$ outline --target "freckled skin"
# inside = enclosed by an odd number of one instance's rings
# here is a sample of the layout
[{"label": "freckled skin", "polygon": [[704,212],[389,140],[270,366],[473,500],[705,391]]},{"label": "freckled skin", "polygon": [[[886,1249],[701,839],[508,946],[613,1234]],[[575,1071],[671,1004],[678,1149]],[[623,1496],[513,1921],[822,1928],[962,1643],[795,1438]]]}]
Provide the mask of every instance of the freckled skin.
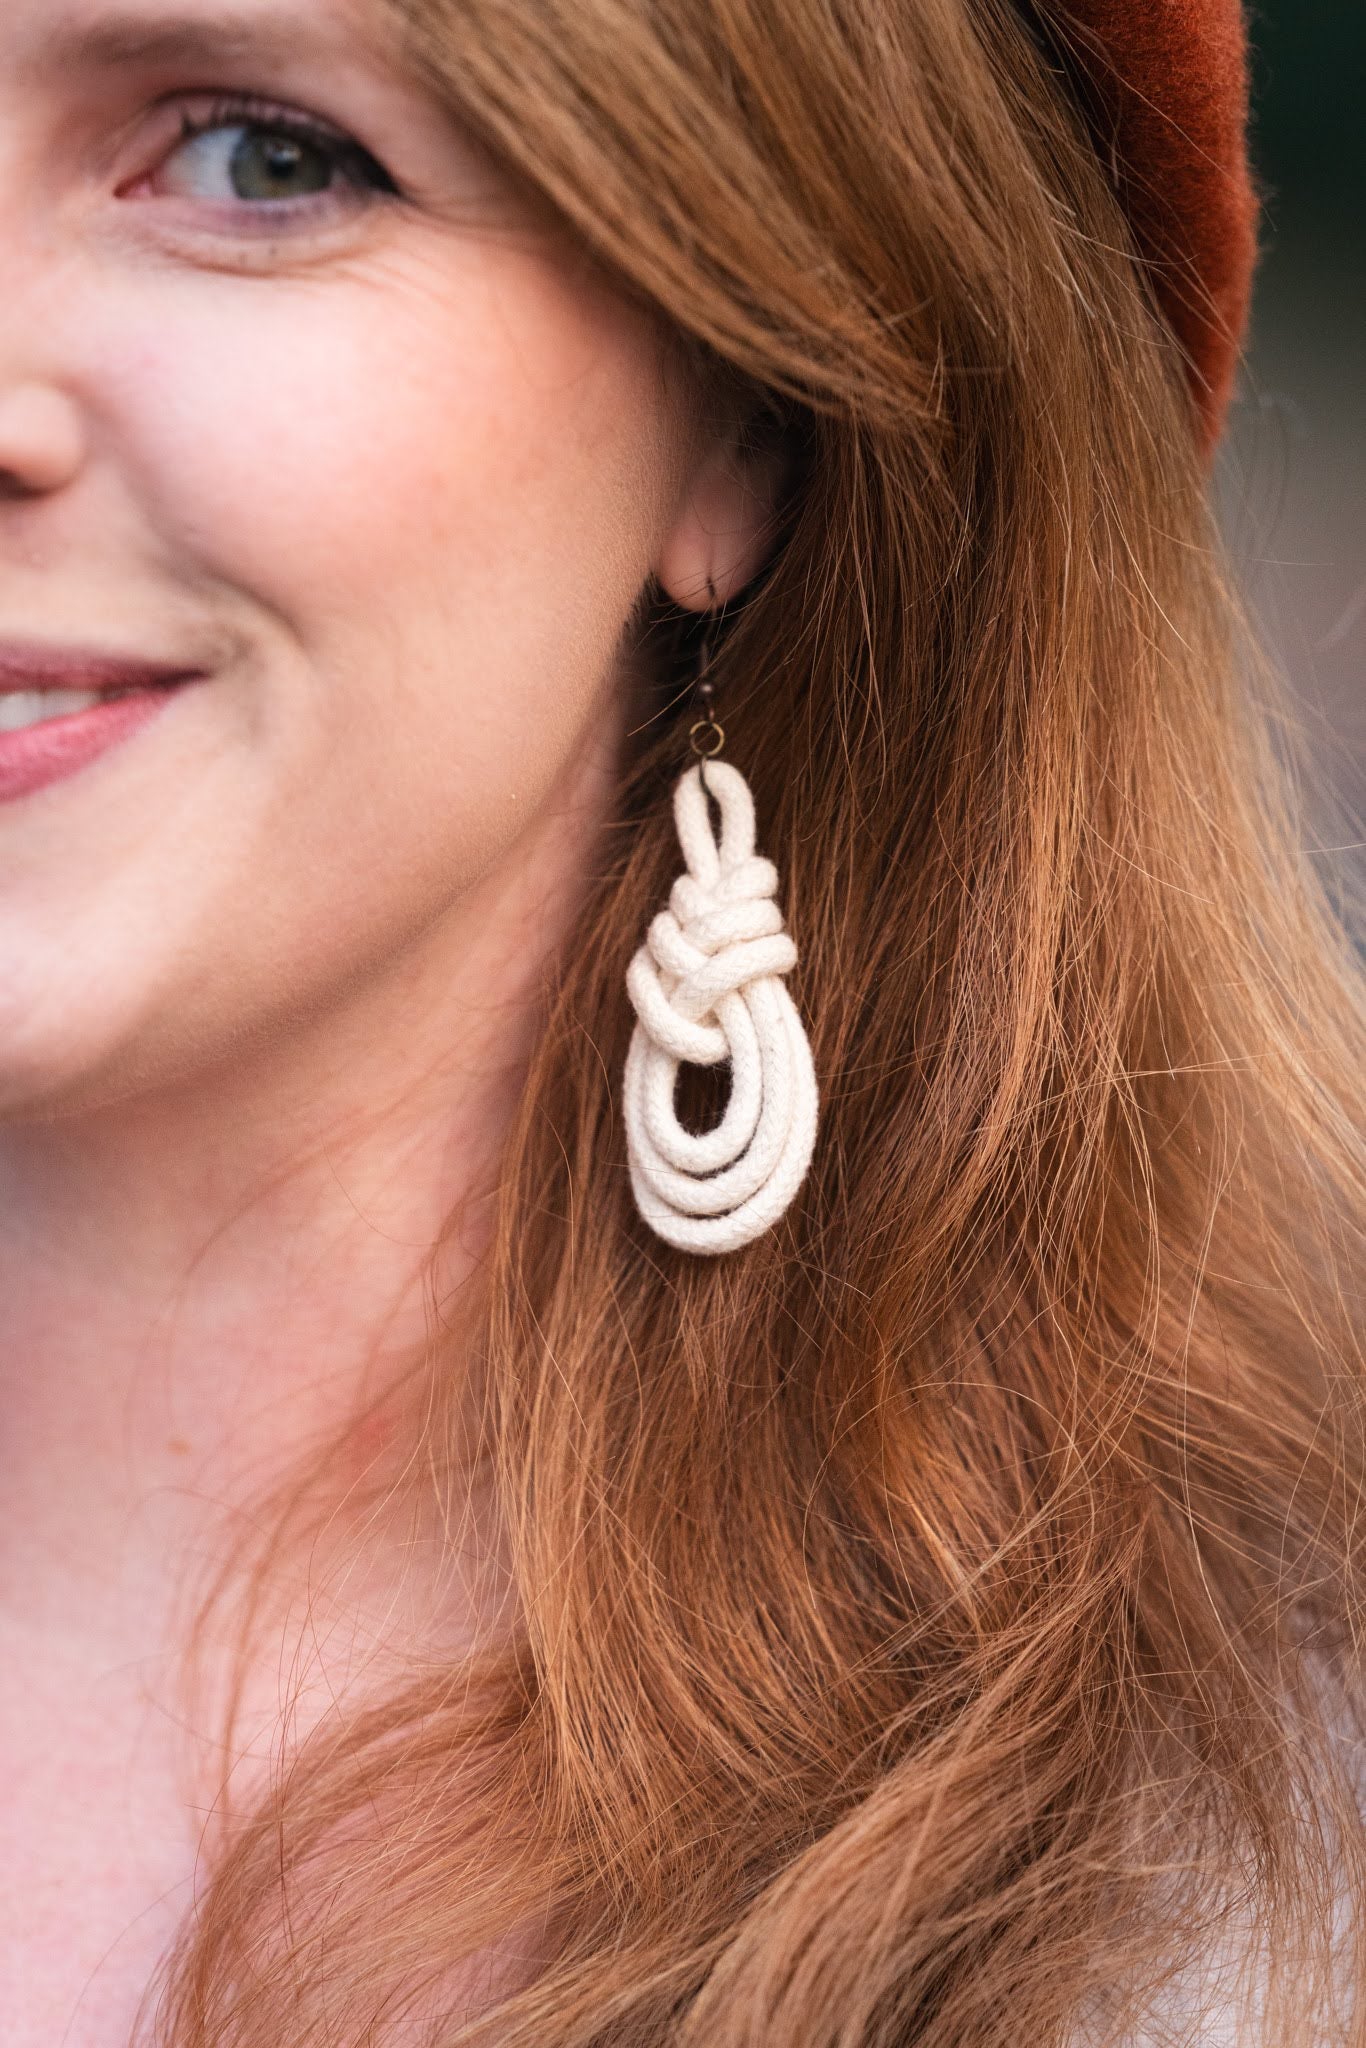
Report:
[{"label": "freckled skin", "polygon": [[[75,118],[99,129],[99,100],[19,99],[0,62],[0,138],[28,173],[0,217],[8,252],[8,376],[0,385],[0,459],[22,485],[0,503],[0,635],[81,639],[208,661],[212,679],[123,758],[0,813],[0,1107],[138,1085],[212,1060],[230,1035],[312,1007],[432,934],[434,920],[505,851],[602,720],[618,633],[677,516],[683,419],[654,331],[524,223],[513,223],[493,175],[430,108],[404,126],[416,90],[391,75],[338,69],[341,87],[272,76],[269,90],[362,131],[373,154],[403,135],[392,155],[440,204],[343,206],[327,226],[235,237],[210,204],[91,178],[64,138]],[[16,48],[55,0],[12,0],[0,38]],[[120,169],[144,174],[136,125]],[[78,20],[98,10],[61,0]]]},{"label": "freckled skin", "polygon": [[[408,1531],[390,1545],[345,1503],[406,1459],[412,1418],[372,1404],[388,1373],[429,1338],[424,1262],[439,1242],[443,1368],[459,1380],[460,1298],[489,1216],[485,1171],[518,1100],[540,966],[593,859],[627,710],[616,651],[650,574],[681,604],[731,599],[759,565],[774,477],[735,456],[733,431],[706,438],[654,324],[517,214],[499,178],[362,28],[380,17],[333,0],[232,0],[262,26],[259,51],[110,70],[36,58],[44,38],[113,27],[129,0],[3,0],[0,30],[0,637],[194,664],[207,672],[123,749],[0,809],[0,1665],[0,1752],[8,1762],[0,1988],[6,2048],[124,2040],[154,1960],[192,1896],[199,1837],[224,1765],[212,1720],[185,1722],[176,1683],[190,1577],[252,1521],[259,1487],[332,1442],[338,1556],[353,1540],[364,1569],[338,1570],[337,1649],[311,1696],[328,1713],[351,1676],[356,1629],[465,1643],[484,1622],[482,1586],[442,1571],[395,1604],[416,1567]],[[263,228],[176,156],[183,103],[245,92],[326,121],[371,152],[405,196]],[[272,1641],[246,1682],[269,1755],[282,1649]],[[228,0],[133,0],[148,23],[217,23]],[[207,1692],[227,1691],[236,1643],[208,1646]],[[498,1548],[488,1504],[470,1503],[490,1555]]]}]

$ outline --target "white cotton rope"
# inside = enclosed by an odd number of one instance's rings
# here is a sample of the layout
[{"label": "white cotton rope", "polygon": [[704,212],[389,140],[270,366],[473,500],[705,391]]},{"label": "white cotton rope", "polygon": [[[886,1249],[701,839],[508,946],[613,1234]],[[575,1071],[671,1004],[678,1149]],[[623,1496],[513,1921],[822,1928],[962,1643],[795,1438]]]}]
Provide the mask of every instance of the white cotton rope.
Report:
[{"label": "white cotton rope", "polygon": [[[712,758],[688,769],[673,794],[675,820],[688,871],[674,881],[667,908],[656,914],[627,972],[627,990],[637,1016],[624,1072],[624,1113],[631,1184],[639,1213],[661,1238],[680,1249],[707,1254],[737,1249],[767,1231],[785,1211],[809,1167],[816,1135],[818,1095],[809,1041],[782,976],[796,964],[797,951],[775,899],[779,876],[773,862],[755,854],[755,806],[745,778],[734,765]],[[703,1134],[689,1133],[676,1116],[674,1093],[680,1062],[712,1066],[730,1058],[730,1096],[720,1124]],[[706,791],[718,801],[721,817],[719,841],[713,833]]]}]

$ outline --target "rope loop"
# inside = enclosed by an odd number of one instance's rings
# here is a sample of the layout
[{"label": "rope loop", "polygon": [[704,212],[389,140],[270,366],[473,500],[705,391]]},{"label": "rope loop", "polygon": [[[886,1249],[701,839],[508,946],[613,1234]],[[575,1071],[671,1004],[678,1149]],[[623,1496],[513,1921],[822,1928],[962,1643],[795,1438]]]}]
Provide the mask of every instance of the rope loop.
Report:
[{"label": "rope loop", "polygon": [[[750,788],[735,765],[712,757],[682,774],[674,794],[675,821],[687,868],[673,883],[667,908],[656,914],[627,971],[627,991],[637,1015],[624,1075],[624,1108],[631,1187],[641,1215],[660,1237],[681,1249],[709,1254],[737,1248],[768,1230],[785,1211],[809,1167],[816,1134],[818,1099],[809,1041],[782,977],[798,959],[776,899],[779,878],[773,862],[755,852],[755,812]],[[673,1103],[680,1063],[714,1066],[726,1059],[731,1065],[729,1100],[719,1125],[700,1135],[685,1130]],[[720,808],[720,837],[712,829],[708,793]]]}]

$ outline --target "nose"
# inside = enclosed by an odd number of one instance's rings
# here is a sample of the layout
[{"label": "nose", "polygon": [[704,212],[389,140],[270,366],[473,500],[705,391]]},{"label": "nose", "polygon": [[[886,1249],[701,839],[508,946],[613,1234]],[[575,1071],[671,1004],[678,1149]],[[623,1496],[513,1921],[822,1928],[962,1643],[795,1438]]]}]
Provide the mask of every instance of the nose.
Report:
[{"label": "nose", "polygon": [[80,414],[75,405],[62,391],[45,383],[26,381],[0,387],[0,499],[14,499],[53,493],[71,480],[81,467],[86,445]]}]

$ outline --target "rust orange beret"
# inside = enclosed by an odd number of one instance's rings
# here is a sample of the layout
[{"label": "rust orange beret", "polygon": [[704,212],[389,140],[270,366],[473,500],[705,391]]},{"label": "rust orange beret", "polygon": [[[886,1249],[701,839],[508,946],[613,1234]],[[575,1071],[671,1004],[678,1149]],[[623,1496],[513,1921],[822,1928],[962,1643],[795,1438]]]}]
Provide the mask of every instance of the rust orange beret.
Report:
[{"label": "rust orange beret", "polygon": [[1186,358],[1201,445],[1208,456],[1218,436],[1234,381],[1254,270],[1257,208],[1248,160],[1248,64],[1242,0],[1044,0],[1034,14],[1071,78],[1121,198],[1159,305],[1174,331]]}]

